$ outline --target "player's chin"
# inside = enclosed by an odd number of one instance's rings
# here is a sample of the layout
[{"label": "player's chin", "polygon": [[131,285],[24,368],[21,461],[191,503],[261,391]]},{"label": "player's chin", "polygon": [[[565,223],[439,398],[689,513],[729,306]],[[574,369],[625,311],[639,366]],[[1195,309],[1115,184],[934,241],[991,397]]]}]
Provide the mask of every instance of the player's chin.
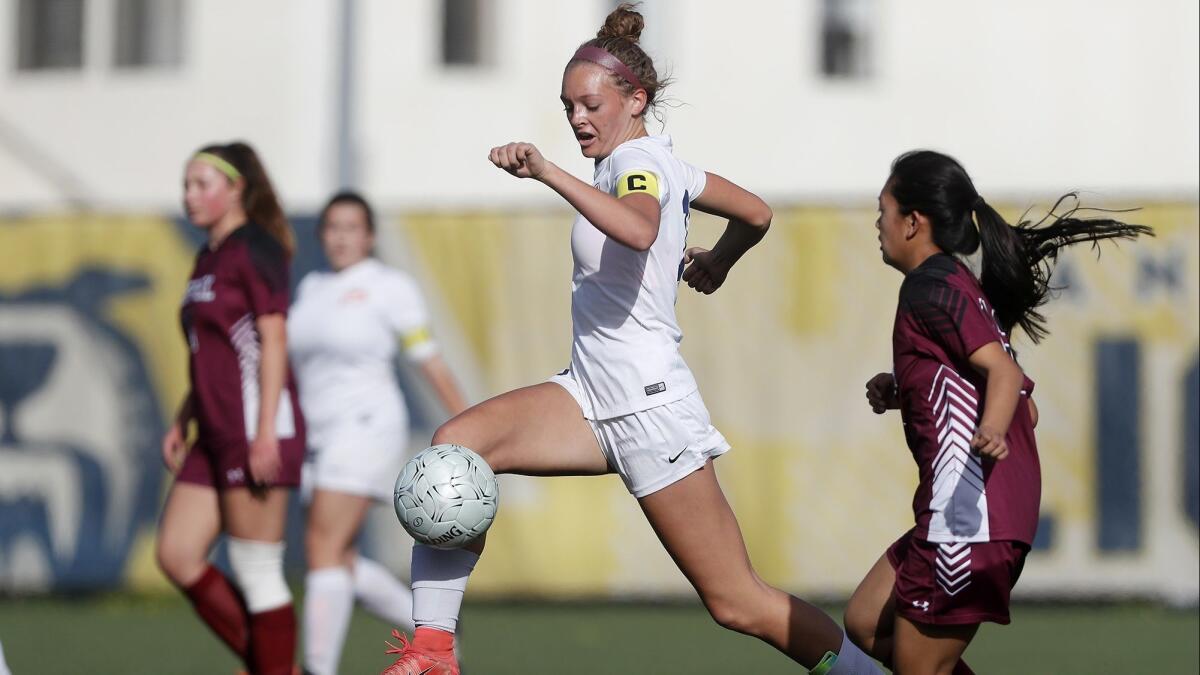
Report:
[{"label": "player's chin", "polygon": [[577,141],[582,155],[591,158],[595,158],[600,155],[601,147],[598,136],[587,136],[585,137],[577,137]]}]

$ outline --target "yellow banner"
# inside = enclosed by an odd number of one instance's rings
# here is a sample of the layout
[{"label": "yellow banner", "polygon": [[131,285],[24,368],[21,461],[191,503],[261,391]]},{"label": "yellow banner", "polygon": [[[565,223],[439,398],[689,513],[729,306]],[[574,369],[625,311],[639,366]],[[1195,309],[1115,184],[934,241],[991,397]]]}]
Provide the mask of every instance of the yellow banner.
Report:
[{"label": "yellow banner", "polygon": [[[152,562],[152,536],[165,478],[157,453],[163,426],[186,386],[186,354],[176,314],[198,241],[187,227],[165,218],[67,215],[0,219],[0,590],[162,584]],[[682,287],[678,307],[685,352],[715,423],[735,448],[717,462],[718,474],[741,524],[755,565],[768,580],[804,595],[846,595],[892,540],[909,527],[916,472],[896,415],[872,415],[862,394],[866,379],[891,367],[890,333],[901,276],[880,262],[872,211],[829,207],[781,208],[766,239],[740,262],[721,291],[704,297]],[[1137,594],[1195,602],[1198,594],[1198,332],[1200,328],[1200,224],[1195,204],[1156,204],[1128,217],[1155,227],[1158,237],[1101,249],[1075,248],[1061,258],[1053,282],[1064,287],[1046,308],[1051,336],[1036,347],[1019,335],[1014,343],[1036,384],[1044,488],[1039,542],[1018,591],[1033,594]],[[379,232],[379,255],[420,279],[450,365],[477,400],[542,380],[567,365],[570,351],[570,213],[558,212],[410,213],[386,221]],[[617,477],[543,479],[503,476],[501,510],[472,583],[473,594],[569,596],[685,595],[691,592]],[[369,547],[402,571],[408,540],[390,513],[373,515]],[[317,263],[310,218],[304,222],[295,280]],[[712,245],[722,224],[697,216],[688,237],[693,245]],[[413,405],[434,411],[419,387],[409,393]],[[413,431],[415,446],[428,439],[429,428]]]},{"label": "yellow banner", "polygon": [[[760,574],[800,593],[847,594],[891,541],[911,526],[911,501],[916,472],[896,415],[874,416],[865,404],[863,384],[871,375],[891,369],[890,334],[901,276],[881,263],[872,211],[832,208],[780,209],[768,237],[741,261],[722,290],[707,298],[682,288],[677,310],[685,333],[683,349],[715,422],[735,448],[716,464]],[[1037,347],[1019,335],[1014,343],[1034,380],[1043,417],[1038,432],[1044,483],[1042,531],[1021,589],[1037,593],[1131,593],[1197,597],[1195,475],[1176,470],[1197,454],[1186,428],[1196,424],[1197,408],[1185,408],[1189,368],[1193,391],[1197,353],[1197,208],[1193,205],[1156,205],[1129,216],[1156,228],[1157,238],[1105,247],[1100,258],[1085,246],[1063,254],[1055,285],[1071,284],[1046,308],[1052,336]],[[568,363],[570,344],[570,214],[479,214],[412,214],[398,222],[394,244],[425,282],[432,303],[442,305],[441,330],[455,332],[487,395],[538,382]],[[471,587],[481,593],[596,594],[687,593],[687,586],[617,478],[502,478],[502,509]],[[1119,395],[1130,373],[1137,409],[1115,423],[1136,427],[1121,447],[1099,448],[1100,409]],[[690,245],[712,245],[723,225],[701,217],[692,226]]]}]

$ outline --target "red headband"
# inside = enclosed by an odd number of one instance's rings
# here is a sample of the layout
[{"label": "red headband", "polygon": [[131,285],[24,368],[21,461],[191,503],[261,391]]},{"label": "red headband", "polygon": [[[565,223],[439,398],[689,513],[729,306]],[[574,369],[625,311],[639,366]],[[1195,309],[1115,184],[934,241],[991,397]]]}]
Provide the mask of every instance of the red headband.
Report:
[{"label": "red headband", "polygon": [[583,46],[575,53],[571,60],[583,60],[595,63],[619,75],[636,89],[645,89],[632,70],[619,59],[601,47],[593,46]]}]

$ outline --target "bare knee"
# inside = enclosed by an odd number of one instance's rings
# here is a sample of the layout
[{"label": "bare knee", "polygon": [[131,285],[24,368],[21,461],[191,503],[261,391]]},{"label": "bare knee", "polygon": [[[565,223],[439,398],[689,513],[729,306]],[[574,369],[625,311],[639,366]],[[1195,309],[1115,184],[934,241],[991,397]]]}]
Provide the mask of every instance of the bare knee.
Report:
[{"label": "bare knee", "polygon": [[497,467],[493,451],[495,444],[487,440],[487,430],[482,428],[477,418],[472,418],[470,410],[449,420],[440,426],[435,432],[432,439],[432,445],[449,444],[456,444],[467,448],[480,455],[498,473],[502,471]]},{"label": "bare knee", "polygon": [[472,433],[473,427],[468,416],[463,413],[443,423],[436,431],[432,439],[432,445],[449,444],[455,444],[467,447],[477,452],[475,440]]},{"label": "bare knee", "polygon": [[847,606],[843,618],[843,624],[845,632],[852,642],[860,648],[869,653],[873,648],[875,640],[878,621],[878,617],[851,604]]},{"label": "bare knee", "polygon": [[431,440],[431,445],[451,444],[456,442],[458,436],[459,424],[457,424],[455,419],[451,419],[438,427]]},{"label": "bare knee", "polygon": [[156,545],[156,561],[159,568],[172,583],[181,588],[185,588],[193,583],[202,575],[207,563],[206,556],[198,552],[192,547],[188,546],[169,537],[162,537],[161,533]]},{"label": "bare knee", "polygon": [[343,566],[347,558],[349,546],[339,540],[335,534],[318,525],[314,526],[311,521],[305,536],[305,548],[307,565],[309,569],[317,569],[330,567]]}]

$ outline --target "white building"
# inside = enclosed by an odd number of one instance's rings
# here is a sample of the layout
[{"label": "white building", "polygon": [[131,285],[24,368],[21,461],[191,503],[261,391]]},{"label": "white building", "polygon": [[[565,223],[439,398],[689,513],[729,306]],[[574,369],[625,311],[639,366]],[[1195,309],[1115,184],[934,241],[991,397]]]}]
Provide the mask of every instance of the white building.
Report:
[{"label": "white building", "polygon": [[[244,138],[258,147],[291,211],[312,209],[343,181],[362,187],[385,209],[551,204],[549,192],[498,173],[485,160],[489,147],[511,140],[535,141],[550,158],[583,176],[590,172],[564,122],[558,97],[561,69],[577,44],[593,35],[614,2],[595,0],[3,0],[0,11],[0,211],[55,208],[70,204],[102,209],[177,210],[181,165],[190,152],[208,141]],[[665,109],[666,127],[682,156],[777,200],[873,200],[893,156],[918,145],[950,151],[965,162],[986,195],[1037,194],[1078,188],[1122,195],[1194,200],[1200,183],[1200,10],[1195,0],[1014,0],[1003,2],[944,0],[646,0],[644,44],[677,81],[667,93],[683,106]]]}]

